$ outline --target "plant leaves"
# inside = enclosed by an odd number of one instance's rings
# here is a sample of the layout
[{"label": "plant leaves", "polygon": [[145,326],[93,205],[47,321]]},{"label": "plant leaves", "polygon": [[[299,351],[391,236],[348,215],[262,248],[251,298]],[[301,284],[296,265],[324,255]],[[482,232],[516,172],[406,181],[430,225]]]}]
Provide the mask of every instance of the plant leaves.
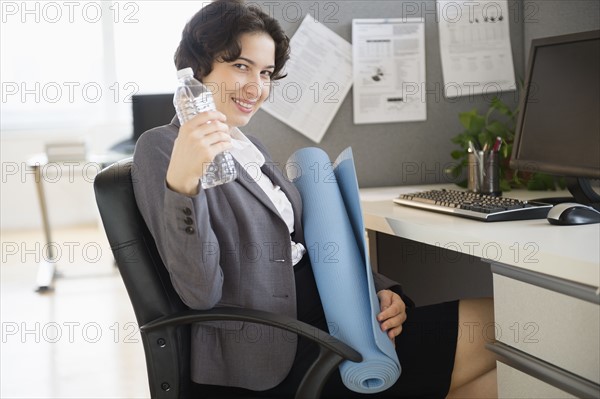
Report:
[{"label": "plant leaves", "polygon": [[497,97],[494,97],[491,101],[490,107],[491,105],[491,107],[499,112],[504,115],[511,116],[513,115],[513,113],[509,107],[502,101]]},{"label": "plant leaves", "polygon": [[453,138],[451,139],[453,143],[461,145],[461,147],[466,148],[464,149],[468,148],[468,141],[471,140],[471,136],[468,132],[464,131],[466,132],[461,133]]},{"label": "plant leaves", "polygon": [[491,144],[492,138],[493,137],[487,130],[483,130],[478,136],[478,141],[482,147],[482,150],[486,143],[489,146]]},{"label": "plant leaves", "polygon": [[[467,167],[469,141],[481,147],[487,143],[489,148],[493,144],[498,136],[502,138],[502,145],[499,153],[501,174],[500,179],[500,187],[503,192],[515,188],[526,187],[531,190],[555,190],[557,185],[564,188],[564,181],[540,173],[532,174],[521,174],[516,170],[511,169],[508,160],[512,151],[515,132],[516,117],[518,113],[518,106],[513,110],[499,98],[495,97],[490,102],[488,109],[482,114],[475,109],[457,114],[461,124],[466,130],[451,138],[451,142],[459,146],[460,150],[452,150],[450,156],[458,162],[445,170],[456,178],[460,177]],[[466,188],[466,180],[455,184]],[[522,91],[522,79],[520,87]]]},{"label": "plant leaves", "polygon": [[511,187],[509,183],[506,179],[502,178],[501,178],[499,182],[499,185],[500,191],[506,192],[504,191],[510,191],[511,189]]},{"label": "plant leaves", "polygon": [[462,125],[468,130],[471,124],[471,119],[476,115],[476,111],[477,110],[473,109],[471,111],[459,113],[459,119]]},{"label": "plant leaves", "polygon": [[480,132],[484,128],[485,124],[485,117],[481,115],[480,116],[475,108],[467,112],[459,113],[459,119],[462,125],[466,128],[469,133],[473,133],[475,134]]},{"label": "plant leaves", "polygon": [[509,155],[509,147],[512,147],[512,145],[507,145],[503,140],[503,143],[500,149],[500,152],[504,158],[507,158]]},{"label": "plant leaves", "polygon": [[505,138],[507,131],[508,130],[506,125],[498,121],[493,121],[486,126],[486,129],[494,136],[500,136],[501,138]]},{"label": "plant leaves", "polygon": [[470,122],[469,131],[473,133],[478,133],[482,131],[484,129],[486,121],[485,122],[485,117],[481,115],[475,115],[471,118]]},{"label": "plant leaves", "polygon": [[530,190],[556,190],[555,182],[553,177],[549,175],[537,172],[539,173],[534,173],[532,177],[527,184],[527,188]]},{"label": "plant leaves", "polygon": [[456,178],[461,175],[463,169],[462,165],[458,164],[457,164],[453,166],[447,169],[446,169],[445,173],[449,174],[454,178]]},{"label": "plant leaves", "polygon": [[455,150],[451,152],[451,156],[452,158],[457,160],[466,155],[464,151],[460,150]]}]

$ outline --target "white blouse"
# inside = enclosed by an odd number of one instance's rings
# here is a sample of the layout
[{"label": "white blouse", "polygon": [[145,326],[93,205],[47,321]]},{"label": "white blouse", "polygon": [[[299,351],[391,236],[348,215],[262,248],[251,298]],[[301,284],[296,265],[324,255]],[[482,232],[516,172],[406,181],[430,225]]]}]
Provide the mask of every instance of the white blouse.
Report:
[{"label": "white blouse", "polygon": [[[294,231],[294,214],[291,202],[279,186],[274,184],[260,169],[265,164],[265,158],[258,148],[237,128],[233,128],[231,132],[233,148],[229,151],[239,164],[242,165],[248,174],[260,187],[272,202],[289,229],[290,236]],[[293,242],[290,237],[292,258],[292,264],[296,265],[301,259],[307,250],[302,244]]]}]

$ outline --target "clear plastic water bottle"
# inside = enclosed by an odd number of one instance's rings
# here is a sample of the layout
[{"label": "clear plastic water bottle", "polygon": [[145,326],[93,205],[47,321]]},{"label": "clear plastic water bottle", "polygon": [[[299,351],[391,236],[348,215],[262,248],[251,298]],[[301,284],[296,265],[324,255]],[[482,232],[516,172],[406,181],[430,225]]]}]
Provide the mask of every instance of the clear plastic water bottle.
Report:
[{"label": "clear plastic water bottle", "polygon": [[[211,91],[199,81],[194,78],[192,68],[183,68],[176,73],[180,83],[175,93],[173,101],[176,112],[179,120],[182,125],[199,113],[216,109]],[[230,182],[235,180],[237,174],[232,155],[226,151],[217,155],[208,167],[206,172],[201,178],[201,187],[205,189]]]}]

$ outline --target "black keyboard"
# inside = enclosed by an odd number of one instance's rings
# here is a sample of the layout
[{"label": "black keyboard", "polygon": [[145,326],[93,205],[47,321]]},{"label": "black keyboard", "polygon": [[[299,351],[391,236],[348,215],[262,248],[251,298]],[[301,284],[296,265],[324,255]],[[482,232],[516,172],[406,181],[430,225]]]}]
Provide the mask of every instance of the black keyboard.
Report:
[{"label": "black keyboard", "polygon": [[525,201],[504,197],[499,197],[463,191],[441,189],[443,190],[432,190],[401,195],[393,201],[399,204],[453,215],[487,222],[516,220],[545,219],[553,205],[534,201]]}]

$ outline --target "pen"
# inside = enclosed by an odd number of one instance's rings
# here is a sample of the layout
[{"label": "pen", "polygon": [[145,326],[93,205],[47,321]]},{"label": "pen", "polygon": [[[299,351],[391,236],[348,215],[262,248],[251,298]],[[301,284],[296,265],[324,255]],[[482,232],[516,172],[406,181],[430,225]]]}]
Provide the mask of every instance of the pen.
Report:
[{"label": "pen", "polygon": [[496,136],[496,140],[493,147],[492,151],[494,152],[498,152],[500,149],[502,142],[502,138],[498,136],[497,138]]},{"label": "pen", "polygon": [[476,154],[477,154],[477,150],[473,142],[469,140],[468,145],[470,151]]},{"label": "pen", "polygon": [[475,157],[476,161],[476,165],[478,166],[479,172],[479,176],[484,177],[485,177],[485,171],[483,159],[484,153],[476,148],[473,142],[469,140],[468,144],[469,148],[469,151],[473,153]]}]

